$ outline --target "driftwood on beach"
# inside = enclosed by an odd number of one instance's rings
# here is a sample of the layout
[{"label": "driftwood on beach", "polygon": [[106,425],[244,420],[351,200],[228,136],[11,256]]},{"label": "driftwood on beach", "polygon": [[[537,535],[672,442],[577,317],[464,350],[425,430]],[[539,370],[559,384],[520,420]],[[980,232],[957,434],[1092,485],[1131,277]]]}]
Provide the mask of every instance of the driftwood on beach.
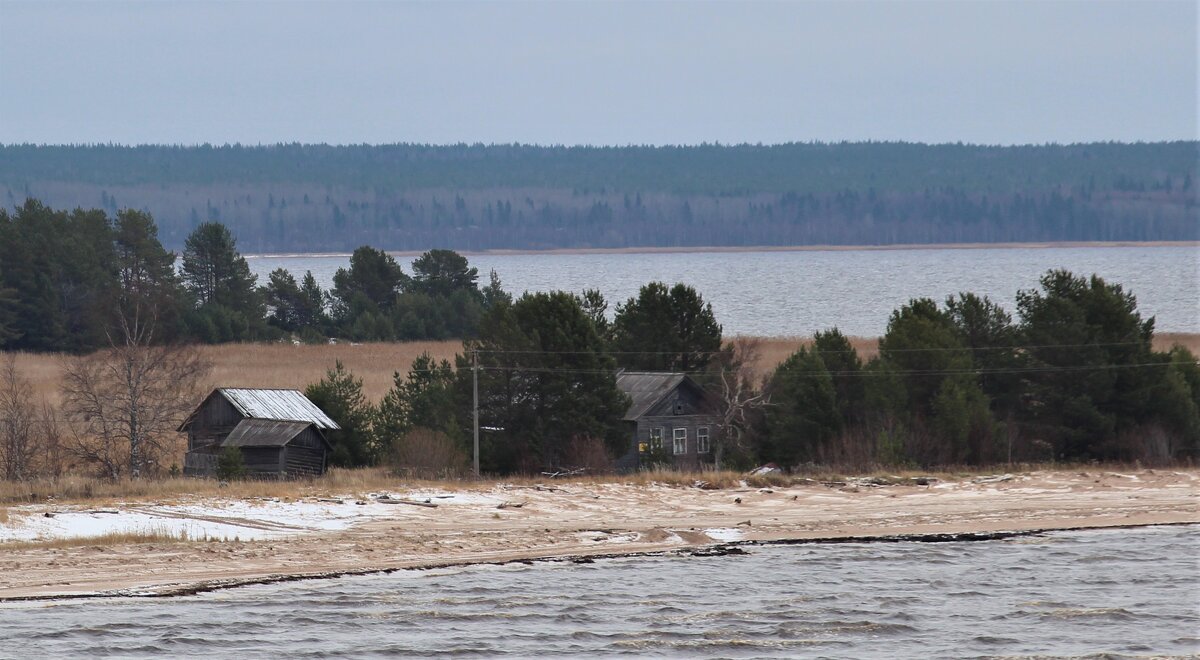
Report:
[{"label": "driftwood on beach", "polygon": [[437,508],[438,504],[433,503],[429,501],[421,501],[386,497],[382,497],[376,498],[377,502],[385,504],[404,504],[429,508]]}]

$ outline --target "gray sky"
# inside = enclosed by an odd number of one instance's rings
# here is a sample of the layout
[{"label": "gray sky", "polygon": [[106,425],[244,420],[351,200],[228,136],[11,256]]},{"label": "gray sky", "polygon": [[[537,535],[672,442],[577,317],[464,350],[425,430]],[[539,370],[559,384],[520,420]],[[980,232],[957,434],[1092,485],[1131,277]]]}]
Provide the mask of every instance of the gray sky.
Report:
[{"label": "gray sky", "polygon": [[1022,143],[1197,139],[1197,2],[703,3],[338,3],[294,2],[65,3],[0,1],[0,141],[49,143],[498,142],[589,144],[890,140]]}]

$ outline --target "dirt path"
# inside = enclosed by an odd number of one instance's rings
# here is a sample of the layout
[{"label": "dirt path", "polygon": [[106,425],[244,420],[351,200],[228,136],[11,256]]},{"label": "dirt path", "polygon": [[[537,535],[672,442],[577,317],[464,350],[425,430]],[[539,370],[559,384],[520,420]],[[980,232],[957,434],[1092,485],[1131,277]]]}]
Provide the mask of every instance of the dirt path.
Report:
[{"label": "dirt path", "polygon": [[[767,541],[924,534],[981,534],[1012,531],[1190,523],[1200,523],[1200,470],[1143,471],[1131,472],[1049,472],[928,485],[808,484],[781,489],[702,490],[698,489],[610,484],[570,484],[553,491],[495,486],[473,502],[436,507],[389,506],[388,513],[338,532],[310,533],[275,540],[0,549],[0,599],[124,593],[164,595],[222,586],[292,578],[462,564],[668,551],[734,541]],[[496,509],[498,500],[523,504],[518,508]]]}]

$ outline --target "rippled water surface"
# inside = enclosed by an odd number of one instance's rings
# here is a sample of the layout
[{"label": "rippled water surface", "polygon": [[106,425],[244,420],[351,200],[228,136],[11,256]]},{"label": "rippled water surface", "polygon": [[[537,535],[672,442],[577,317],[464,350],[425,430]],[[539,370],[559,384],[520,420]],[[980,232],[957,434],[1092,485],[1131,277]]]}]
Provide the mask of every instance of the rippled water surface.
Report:
[{"label": "rippled water surface", "polygon": [[1060,533],[976,543],[893,543],[751,547],[749,555],[701,558],[665,557],[600,560],[591,564],[547,563],[390,574],[242,588],[192,597],[21,604],[0,607],[0,656],[16,658],[105,656],[126,657],[213,656],[238,658],[412,656],[452,653],[490,657],[650,655],[678,657],[955,657],[1026,655],[1186,655],[1200,652],[1200,526]]},{"label": "rippled water surface", "polygon": [[[1088,275],[1095,273],[1136,293],[1143,316],[1157,315],[1159,332],[1200,332],[1200,249],[1189,247],[1070,248],[929,249],[703,253],[478,255],[469,258],[484,276],[495,268],[507,290],[516,292],[558,289],[579,292],[586,288],[600,288],[612,306],[636,294],[639,287],[649,281],[682,282],[695,286],[712,305],[726,333],[770,336],[805,335],[834,326],[851,335],[881,336],[891,311],[912,298],[926,296],[939,300],[965,290],[988,296],[1015,313],[1014,298],[1017,290],[1036,288],[1039,277],[1053,267]],[[282,267],[299,277],[310,269],[324,288],[330,285],[336,268],[348,266],[347,255],[335,256],[257,256],[248,261],[262,284],[271,270]],[[409,273],[409,260],[400,259]]]}]

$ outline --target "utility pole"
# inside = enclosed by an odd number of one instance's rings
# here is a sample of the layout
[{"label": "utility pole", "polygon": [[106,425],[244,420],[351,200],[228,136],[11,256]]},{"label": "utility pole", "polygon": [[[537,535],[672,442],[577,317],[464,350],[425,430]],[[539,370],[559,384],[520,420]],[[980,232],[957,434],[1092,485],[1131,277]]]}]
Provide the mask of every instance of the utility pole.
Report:
[{"label": "utility pole", "polygon": [[478,351],[473,349],[472,354],[473,390],[473,467],[476,478],[480,477],[479,423],[478,362]]}]

